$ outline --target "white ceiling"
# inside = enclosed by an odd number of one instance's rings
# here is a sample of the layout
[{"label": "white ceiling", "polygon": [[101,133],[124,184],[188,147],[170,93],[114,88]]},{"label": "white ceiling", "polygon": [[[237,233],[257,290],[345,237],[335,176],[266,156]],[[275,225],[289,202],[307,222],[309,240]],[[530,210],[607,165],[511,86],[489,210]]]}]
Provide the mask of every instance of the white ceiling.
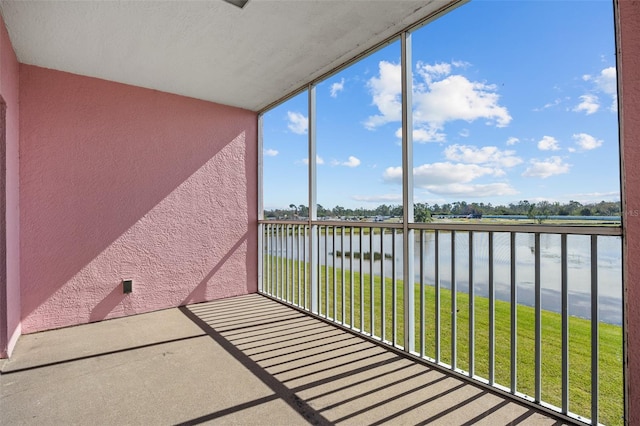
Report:
[{"label": "white ceiling", "polygon": [[406,27],[457,1],[445,0],[252,0],[242,9],[220,0],[192,1],[179,0],[165,1],[148,0],[136,1],[0,0],[0,9],[19,61],[23,63],[145,87],[257,111],[397,33]]}]

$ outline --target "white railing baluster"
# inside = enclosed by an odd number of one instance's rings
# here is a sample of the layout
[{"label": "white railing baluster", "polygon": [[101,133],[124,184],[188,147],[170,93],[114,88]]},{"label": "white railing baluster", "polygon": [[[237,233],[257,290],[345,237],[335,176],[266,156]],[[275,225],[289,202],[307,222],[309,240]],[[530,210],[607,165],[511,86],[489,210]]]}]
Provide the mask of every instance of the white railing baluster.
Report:
[{"label": "white railing baluster", "polygon": [[302,273],[302,268],[304,264],[303,253],[303,249],[302,245],[304,242],[304,226],[299,224],[297,233],[298,259],[297,267],[298,277],[298,306],[305,307],[302,297],[303,282]]},{"label": "white railing baluster", "polygon": [[346,303],[345,296],[346,295],[345,288],[345,252],[344,239],[345,227],[341,227],[341,235],[340,239],[341,243],[340,245],[341,249],[341,261],[340,265],[341,275],[341,322],[344,326],[345,322],[345,307]]},{"label": "white railing baluster", "polygon": [[541,304],[541,258],[540,233],[536,233],[534,241],[534,294],[535,324],[535,345],[534,349],[535,353],[535,385],[534,398],[536,402],[541,402],[542,382],[542,343]]},{"label": "white railing baluster", "polygon": [[[333,320],[337,321],[338,317],[337,312],[337,279],[336,256],[336,243],[335,245],[336,237],[336,233],[337,227],[333,226],[332,229],[332,278],[333,300],[333,305],[332,310],[333,316]],[[326,311],[329,312],[329,310]]]},{"label": "white railing baluster", "polygon": [[473,231],[468,231],[469,267],[468,276],[469,318],[468,317],[469,325],[469,376],[473,377],[475,373],[475,316],[474,318],[475,310],[475,302],[474,281],[473,268],[474,264],[473,235]]},{"label": "white railing baluster", "polygon": [[276,232],[276,252],[277,256],[276,277],[276,282],[277,288],[276,297],[282,300],[282,279],[281,275],[282,267],[282,258],[283,260],[282,252],[281,229],[283,225],[277,225]]},{"label": "white railing baluster", "polygon": [[598,424],[599,414],[599,367],[598,363],[599,357],[599,326],[598,291],[598,237],[595,235],[591,235],[591,257],[590,261],[591,271],[591,399],[591,418],[592,424]]},{"label": "white railing baluster", "polygon": [[284,235],[284,253],[283,257],[285,266],[284,281],[284,300],[288,302],[290,301],[290,271],[289,248],[289,240],[290,242],[289,234],[290,226],[285,224]]},{"label": "white railing baluster", "polygon": [[435,290],[435,337],[434,335],[435,341],[434,343],[435,347],[435,354],[434,358],[436,363],[440,363],[441,361],[440,355],[441,351],[440,345],[441,341],[441,336],[440,332],[441,328],[441,299],[440,294],[441,286],[439,272],[439,241],[440,231],[435,229],[435,242],[434,240],[435,248],[434,252],[435,260],[434,258]]},{"label": "white railing baluster", "polygon": [[385,282],[386,278],[385,274],[384,243],[384,235],[386,228],[380,228],[380,254],[381,258],[380,267],[380,283],[381,281],[380,289],[381,311],[380,316],[381,330],[380,337],[381,341],[386,341],[386,311],[386,299]]},{"label": "white railing baluster", "polygon": [[490,385],[495,385],[495,303],[495,287],[494,264],[494,232],[490,231],[488,241],[488,276],[489,318],[488,343],[489,347],[488,360],[489,364],[488,369],[489,374],[488,381]]},{"label": "white railing baluster", "polygon": [[420,289],[420,312],[419,316],[420,326],[420,348],[419,352],[421,357],[425,357],[425,309],[424,266],[424,260],[425,256],[424,251],[424,236],[425,230],[419,230],[419,242],[420,246],[419,251],[419,257],[420,261],[419,268],[420,277],[419,281]]},{"label": "white railing baluster", "polygon": [[451,368],[455,371],[457,367],[457,296],[456,269],[455,243],[456,231],[451,231],[450,235],[451,239],[451,280],[450,284],[451,290]]},{"label": "white railing baluster", "polygon": [[360,228],[359,237],[359,242],[360,254],[359,259],[360,287],[360,291],[359,295],[360,297],[360,306],[359,310],[360,318],[359,326],[360,332],[364,332],[365,329],[364,324],[364,299],[364,282],[363,259],[363,234],[364,228]]},{"label": "white railing baluster", "polygon": [[354,229],[351,227],[349,238],[349,246],[350,254],[349,258],[350,272],[350,320],[349,324],[350,328],[354,328],[354,301],[355,297],[354,292],[354,276],[353,259],[354,255],[353,242],[353,233]]},{"label": "white railing baluster", "polygon": [[397,290],[398,284],[397,279],[396,256],[397,256],[396,249],[396,239],[397,231],[394,227],[392,238],[392,264],[393,286],[392,288],[393,292],[392,297],[393,301],[393,342],[397,347],[398,335],[398,323]]},{"label": "white railing baluster", "polygon": [[510,246],[511,260],[510,264],[511,302],[511,319],[510,323],[511,327],[511,341],[510,345],[511,351],[510,367],[511,371],[511,377],[510,390],[512,394],[515,394],[517,390],[517,329],[517,292],[516,269],[516,232],[510,232]]},{"label": "white railing baluster", "polygon": [[371,336],[374,336],[374,295],[375,291],[374,286],[374,243],[373,245],[374,237],[374,228],[369,228],[370,232],[369,237],[370,248],[369,273],[370,280],[369,281],[370,298],[369,303],[369,312],[370,314],[369,319],[370,325],[369,332]]},{"label": "white railing baluster", "polygon": [[562,370],[561,374],[562,378],[562,385],[561,389],[562,397],[562,413],[567,414],[569,410],[569,329],[568,306],[568,273],[567,250],[567,235],[562,233],[561,238],[561,305],[562,327],[562,344],[561,348],[562,354]]},{"label": "white railing baluster", "polygon": [[329,246],[328,242],[329,226],[324,226],[324,239],[325,243],[324,260],[323,265],[324,263],[324,274],[325,278],[324,283],[325,283],[324,292],[325,300],[324,313],[324,317],[327,318],[329,317],[329,272],[328,267],[329,269],[328,262],[329,257],[328,254],[328,246]]},{"label": "white railing baluster", "polygon": [[301,227],[303,232],[302,243],[302,297],[303,303],[302,305],[305,310],[310,310],[308,301],[307,297],[307,288],[308,282],[307,275],[308,271],[307,266],[308,262],[307,255],[307,244],[309,228],[305,224]]}]

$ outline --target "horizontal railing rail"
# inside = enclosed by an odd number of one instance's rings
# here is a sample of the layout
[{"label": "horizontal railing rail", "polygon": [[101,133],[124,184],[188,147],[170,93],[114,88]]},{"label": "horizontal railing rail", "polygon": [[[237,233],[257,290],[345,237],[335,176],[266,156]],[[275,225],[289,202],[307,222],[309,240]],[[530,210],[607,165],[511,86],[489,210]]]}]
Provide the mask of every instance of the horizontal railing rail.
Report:
[{"label": "horizontal railing rail", "polygon": [[[262,293],[470,378],[585,423],[621,423],[623,410],[621,230],[620,226],[524,225],[436,223],[409,224],[407,236],[400,223],[324,221],[266,221],[259,221],[259,286]],[[404,237],[413,240],[411,253],[404,253]],[[405,256],[409,261],[408,274],[402,265]]]},{"label": "horizontal railing rail", "polygon": [[[408,226],[411,229],[469,231],[478,232],[505,232],[583,235],[622,236],[622,227],[618,224],[602,226],[596,224],[590,225],[581,224],[577,225],[565,224],[561,225],[551,224],[494,224],[472,223],[413,223]],[[355,228],[383,227],[389,229],[403,229],[403,223],[379,222],[320,220],[310,222],[319,226],[329,226]],[[258,222],[263,225],[285,224],[294,225],[309,225],[310,221],[296,220],[262,220]]]}]

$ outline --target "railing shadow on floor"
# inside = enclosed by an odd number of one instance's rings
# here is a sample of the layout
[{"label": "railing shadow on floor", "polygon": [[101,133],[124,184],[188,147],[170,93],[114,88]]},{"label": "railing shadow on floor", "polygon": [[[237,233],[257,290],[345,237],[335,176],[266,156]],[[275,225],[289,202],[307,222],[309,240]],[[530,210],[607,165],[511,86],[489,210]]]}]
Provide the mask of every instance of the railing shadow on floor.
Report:
[{"label": "railing shadow on floor", "polygon": [[[253,295],[244,297],[182,307],[181,312],[254,375],[271,389],[274,394],[189,420],[183,424],[196,424],[220,418],[280,398],[311,424],[331,424],[344,423],[367,424],[397,423],[408,424],[427,424],[435,422],[471,425],[481,420],[490,421],[494,418],[500,424],[516,424],[537,415],[548,424],[564,424],[560,419],[551,417],[532,408],[425,365],[324,321],[301,313],[267,297]],[[263,307],[269,315],[259,317]],[[230,322],[228,314],[236,319]],[[242,299],[250,303],[244,306]],[[239,311],[247,314],[235,315]]]}]

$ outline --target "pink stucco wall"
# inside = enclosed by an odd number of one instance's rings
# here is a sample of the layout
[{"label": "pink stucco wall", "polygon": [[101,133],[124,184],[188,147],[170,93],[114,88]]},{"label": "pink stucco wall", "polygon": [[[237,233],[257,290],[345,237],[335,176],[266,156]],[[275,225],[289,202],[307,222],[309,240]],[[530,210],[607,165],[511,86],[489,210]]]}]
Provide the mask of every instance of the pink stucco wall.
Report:
[{"label": "pink stucco wall", "polygon": [[2,18],[0,16],[0,95],[6,104],[6,125],[4,158],[0,159],[6,165],[5,186],[5,205],[4,205],[6,233],[0,240],[3,247],[6,260],[0,268],[0,285],[4,287],[3,295],[7,298],[0,301],[0,357],[5,357],[10,354],[20,333],[20,252],[19,203],[19,112],[18,101],[19,65]]},{"label": "pink stucco wall", "polygon": [[[257,284],[257,115],[253,112],[136,87],[20,64],[21,248],[22,329],[25,333],[122,316],[256,291]],[[122,279],[133,279],[133,293],[124,296],[121,284]]]},{"label": "pink stucco wall", "polygon": [[625,260],[624,267],[626,291],[628,368],[627,368],[629,416],[628,420],[631,425],[640,424],[640,219],[635,212],[640,211],[640,2],[623,0],[618,2],[619,59],[621,92],[621,138],[622,142],[624,199],[626,211],[634,213],[625,215]]}]

